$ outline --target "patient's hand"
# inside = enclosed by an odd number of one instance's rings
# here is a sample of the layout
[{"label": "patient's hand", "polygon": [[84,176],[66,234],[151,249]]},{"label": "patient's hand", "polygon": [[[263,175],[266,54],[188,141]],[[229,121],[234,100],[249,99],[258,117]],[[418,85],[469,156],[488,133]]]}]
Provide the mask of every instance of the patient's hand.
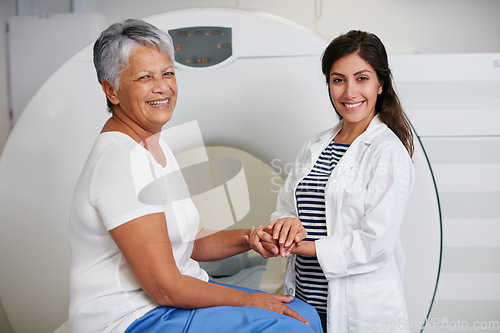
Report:
[{"label": "patient's hand", "polygon": [[275,257],[279,255],[279,245],[277,241],[273,240],[271,236],[266,232],[262,226],[257,227],[259,228],[252,227],[249,236],[244,236],[247,241],[252,249],[260,254],[265,258]]}]

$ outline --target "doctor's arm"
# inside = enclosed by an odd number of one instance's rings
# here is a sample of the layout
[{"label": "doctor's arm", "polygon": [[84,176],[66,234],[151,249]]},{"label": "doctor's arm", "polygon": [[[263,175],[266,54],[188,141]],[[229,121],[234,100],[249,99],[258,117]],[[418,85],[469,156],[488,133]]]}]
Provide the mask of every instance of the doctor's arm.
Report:
[{"label": "doctor's arm", "polygon": [[[300,246],[295,247],[290,253],[317,257],[327,277],[335,278],[355,274],[360,274],[372,271],[384,264],[387,259],[391,257],[399,235],[399,231],[413,182],[413,166],[405,152],[389,150],[379,155],[380,160],[374,171],[366,191],[364,201],[358,203],[358,208],[365,209],[357,221],[346,221],[352,217],[342,215],[340,224],[360,225],[349,233],[340,236],[328,236],[315,241],[302,241]],[[289,231],[282,228],[282,224],[274,224],[275,220],[268,226],[274,228],[267,233],[257,232],[258,239],[254,242],[261,242],[263,247],[280,246],[277,240],[277,234],[281,241],[284,236],[290,238]],[[344,199],[343,212],[346,206],[353,210],[352,196]],[[292,220],[290,217],[279,220]],[[293,219],[297,224],[298,219]]]},{"label": "doctor's arm", "polygon": [[164,213],[155,213],[136,218],[109,231],[111,235],[126,260],[138,282],[145,292],[159,304],[187,309],[217,306],[253,306],[262,308],[287,315],[305,322],[306,320],[283,303],[291,301],[291,297],[261,293],[252,294],[197,279],[190,276],[180,274],[173,256],[172,247],[169,237]]},{"label": "doctor's arm", "polygon": [[341,227],[352,226],[354,230],[338,235],[327,236],[315,241],[317,257],[327,279],[331,279],[374,271],[383,266],[392,258],[399,236],[400,227],[402,222],[413,182],[413,166],[411,160],[406,152],[393,146],[379,152],[366,189],[361,197],[351,196],[344,191],[341,195],[344,195],[340,218]]}]

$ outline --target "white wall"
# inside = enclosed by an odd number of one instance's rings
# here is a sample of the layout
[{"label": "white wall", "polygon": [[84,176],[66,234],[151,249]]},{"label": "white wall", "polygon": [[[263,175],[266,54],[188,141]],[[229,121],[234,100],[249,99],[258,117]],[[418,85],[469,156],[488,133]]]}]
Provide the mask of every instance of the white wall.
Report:
[{"label": "white wall", "polygon": [[[8,96],[7,75],[7,56],[6,45],[7,43],[5,30],[6,26],[7,17],[15,14],[15,1],[0,0],[0,20],[2,29],[0,35],[0,155],[10,132],[10,130]],[[1,302],[0,303],[0,332],[8,333],[12,332],[5,315]]]},{"label": "white wall", "polygon": [[17,15],[31,15],[46,14],[67,13],[71,12],[71,7],[72,3],[71,0],[15,0],[17,9]]},{"label": "white wall", "polygon": [[[5,32],[6,27],[7,17],[10,16],[15,15],[15,2],[8,0],[0,0],[0,77],[0,155],[10,132],[10,130],[8,96],[7,69],[7,52],[6,48],[7,44],[6,31]],[[12,332],[0,300],[0,332],[10,333]]]},{"label": "white wall", "polygon": [[[11,123],[15,124],[30,101],[30,99],[58,68],[76,53],[93,42],[108,25],[107,19],[104,15],[95,13],[58,13],[49,15],[27,16],[21,15],[8,18],[9,33],[8,40],[13,42],[9,44],[9,74]],[[40,57],[40,55],[51,55],[46,57]]]},{"label": "white wall", "polygon": [[7,17],[10,16],[15,15],[15,0],[0,0],[0,155],[10,132],[9,112],[8,95],[7,68],[7,38],[6,27]]},{"label": "white wall", "polygon": [[[323,0],[188,0],[179,1],[142,0],[139,6],[135,0],[122,0],[118,7],[115,0],[74,0],[74,11],[98,11],[115,21],[130,17],[138,18],[173,9],[204,6],[236,7],[274,14],[315,30],[326,38],[330,39],[341,33],[354,28],[367,30],[378,34],[385,43],[390,53],[459,53],[496,52],[500,51],[500,21],[497,16],[500,12],[500,1],[496,0]],[[315,12],[319,17],[319,21],[315,21]]]}]

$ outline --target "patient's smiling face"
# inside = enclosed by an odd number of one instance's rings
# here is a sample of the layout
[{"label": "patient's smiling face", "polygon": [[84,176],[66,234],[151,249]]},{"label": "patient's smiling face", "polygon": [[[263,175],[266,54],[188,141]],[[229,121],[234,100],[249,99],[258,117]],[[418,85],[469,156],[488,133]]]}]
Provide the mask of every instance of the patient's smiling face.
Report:
[{"label": "patient's smiling face", "polygon": [[145,130],[152,132],[161,131],[162,126],[169,121],[171,117],[176,104],[177,94],[178,89],[173,65],[170,59],[154,48],[142,46],[137,46],[132,52],[130,58],[128,67],[122,72],[119,78],[119,88],[116,92],[114,98],[110,98],[111,102],[121,109],[128,117]]}]

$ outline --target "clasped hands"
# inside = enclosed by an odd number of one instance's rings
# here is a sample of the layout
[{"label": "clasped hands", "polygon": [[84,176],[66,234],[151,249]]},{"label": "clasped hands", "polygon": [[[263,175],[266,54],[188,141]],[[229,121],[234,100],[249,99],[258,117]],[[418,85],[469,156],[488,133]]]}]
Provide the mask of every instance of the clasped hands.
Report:
[{"label": "clasped hands", "polygon": [[258,228],[252,227],[249,236],[244,236],[252,249],[260,254],[265,258],[276,257],[279,255],[286,257],[293,253],[294,249],[301,246],[301,241],[307,237],[307,232],[298,218],[287,217],[271,221],[267,227],[258,226]]}]

